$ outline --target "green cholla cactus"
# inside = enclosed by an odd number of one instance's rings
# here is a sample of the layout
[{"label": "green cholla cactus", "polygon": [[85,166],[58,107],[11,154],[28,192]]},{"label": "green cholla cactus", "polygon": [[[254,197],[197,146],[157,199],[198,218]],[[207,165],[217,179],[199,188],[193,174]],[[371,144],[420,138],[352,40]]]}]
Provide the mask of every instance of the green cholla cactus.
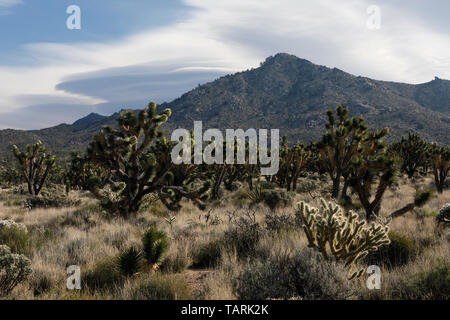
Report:
[{"label": "green cholla cactus", "polygon": [[445,225],[446,225],[450,224],[450,203],[446,203],[440,210],[438,215],[436,217],[436,221]]},{"label": "green cholla cactus", "polygon": [[17,285],[27,279],[32,272],[31,267],[31,261],[23,255],[17,254],[12,254],[10,248],[4,245],[0,245],[0,297],[8,295]]},{"label": "green cholla cactus", "polygon": [[127,276],[132,276],[138,273],[141,270],[142,253],[134,247],[130,247],[124,251],[119,255],[117,263],[120,271],[122,275]]},{"label": "green cholla cactus", "polygon": [[[378,223],[372,223],[369,225],[364,221],[359,219],[358,215],[351,211],[346,216],[339,206],[331,202],[326,203],[322,198],[320,210],[310,206],[303,202],[298,203],[298,210],[296,214],[300,219],[309,243],[309,247],[317,249],[323,255],[326,260],[334,259],[345,263],[345,267],[349,267],[353,264],[367,255],[369,251],[377,250],[381,246],[391,243],[388,236],[389,227]],[[349,279],[361,276],[364,270],[361,270],[349,273]]]},{"label": "green cholla cactus", "polygon": [[148,264],[150,265],[153,270],[156,270],[163,261],[165,257],[166,252],[168,248],[168,243],[166,234],[162,231],[159,230],[154,227],[150,227],[144,234],[142,239],[143,245],[143,255]]},{"label": "green cholla cactus", "polygon": [[33,145],[27,145],[27,152],[20,152],[17,146],[13,145],[13,151],[16,159],[18,160],[22,174],[28,185],[28,191],[30,195],[35,196],[39,194],[56,162],[56,157],[49,154],[47,152],[41,141]]}]

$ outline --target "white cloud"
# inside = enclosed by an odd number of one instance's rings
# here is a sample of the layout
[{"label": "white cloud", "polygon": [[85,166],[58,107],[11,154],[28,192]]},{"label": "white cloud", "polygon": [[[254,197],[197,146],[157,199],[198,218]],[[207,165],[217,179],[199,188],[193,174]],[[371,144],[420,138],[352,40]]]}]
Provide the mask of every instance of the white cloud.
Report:
[{"label": "white cloud", "polygon": [[[0,66],[0,113],[26,107],[30,101],[29,97],[54,97],[82,104],[100,103],[99,99],[57,90],[57,84],[69,80],[80,80],[97,76],[138,74],[143,71],[133,66],[144,65],[148,68],[160,68],[169,72],[186,69],[197,69],[220,70],[230,72],[255,67],[267,56],[280,52],[288,52],[317,63],[339,68],[349,72],[379,79],[416,83],[429,81],[436,75],[442,78],[450,78],[450,44],[448,33],[433,29],[411,15],[407,15],[403,7],[397,7],[384,0],[379,1],[382,17],[381,30],[370,30],[366,28],[367,8],[373,2],[350,0],[343,1],[327,0],[308,1],[290,0],[184,0],[191,7],[190,14],[185,18],[165,27],[150,29],[114,42],[61,44],[55,43],[35,43],[24,46],[25,54],[39,62],[37,67],[14,67]],[[0,0],[0,5],[18,1]]]},{"label": "white cloud", "polygon": [[0,0],[0,7],[8,7],[16,5],[22,2],[21,0]]}]

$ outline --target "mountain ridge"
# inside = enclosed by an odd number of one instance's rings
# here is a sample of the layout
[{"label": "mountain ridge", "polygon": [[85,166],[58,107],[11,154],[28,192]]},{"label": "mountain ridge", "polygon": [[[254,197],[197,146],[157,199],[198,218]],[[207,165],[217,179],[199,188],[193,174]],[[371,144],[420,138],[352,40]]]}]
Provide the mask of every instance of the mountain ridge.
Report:
[{"label": "mountain ridge", "polygon": [[[429,82],[421,84],[411,84],[377,80],[351,74],[336,68],[317,65],[307,60],[285,53],[279,53],[266,59],[260,67],[221,77],[211,82],[199,86],[187,92],[171,102],[160,104],[159,109],[172,108],[172,116],[162,129],[167,133],[178,127],[189,129],[193,127],[193,121],[203,120],[204,128],[233,129],[264,128],[279,128],[282,134],[288,134],[290,142],[307,142],[318,139],[323,133],[326,120],[326,110],[335,108],[341,104],[349,107],[350,115],[364,117],[371,128],[391,127],[389,139],[394,140],[412,130],[427,140],[449,145],[450,137],[450,81],[437,78]],[[0,138],[3,143],[0,149],[0,157],[4,156],[14,143],[22,147],[41,139],[53,153],[66,154],[73,149],[82,151],[102,125],[114,125],[119,112],[107,117],[92,113],[70,124],[63,124],[49,128],[31,131],[11,130],[0,130]]]}]

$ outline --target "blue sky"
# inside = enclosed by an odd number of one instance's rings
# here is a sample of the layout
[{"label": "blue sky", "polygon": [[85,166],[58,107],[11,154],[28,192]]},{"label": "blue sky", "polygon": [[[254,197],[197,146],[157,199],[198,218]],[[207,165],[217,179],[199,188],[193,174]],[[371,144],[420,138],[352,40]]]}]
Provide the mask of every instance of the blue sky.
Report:
[{"label": "blue sky", "polygon": [[[91,112],[109,114],[126,107],[142,108],[148,101],[169,102],[199,84],[214,80],[222,75],[255,67],[268,56],[281,52],[287,52],[320,64],[339,68],[352,73],[379,79],[415,83],[428,82],[436,76],[450,79],[450,23],[447,18],[450,7],[448,1],[433,1],[432,5],[420,0],[407,1],[323,0],[312,1],[294,0],[177,0],[162,1],[143,0],[0,0],[0,128],[36,129],[55,125],[63,122],[70,123]],[[66,26],[66,7],[77,4],[81,10],[81,30],[69,30]],[[367,7],[375,4],[380,10],[380,28],[373,30],[367,27],[368,14]]]}]

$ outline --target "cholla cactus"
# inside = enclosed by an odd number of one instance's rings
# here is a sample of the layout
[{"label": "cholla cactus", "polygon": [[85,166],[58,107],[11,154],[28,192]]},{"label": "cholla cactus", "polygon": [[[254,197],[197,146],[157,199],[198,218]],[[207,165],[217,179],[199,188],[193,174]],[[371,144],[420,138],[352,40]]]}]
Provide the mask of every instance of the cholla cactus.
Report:
[{"label": "cholla cactus", "polygon": [[440,223],[449,224],[450,222],[450,203],[446,203],[440,210],[438,215],[436,217],[437,222]]},{"label": "cholla cactus", "polygon": [[0,296],[5,296],[9,294],[19,283],[24,281],[32,273],[31,266],[31,261],[23,255],[17,254],[12,254],[10,248],[4,245],[0,245]]},{"label": "cholla cactus", "polygon": [[[368,225],[364,220],[360,220],[357,214],[351,211],[346,216],[338,205],[331,202],[327,203],[321,198],[321,209],[311,207],[303,202],[298,203],[298,210],[296,214],[300,219],[309,243],[309,247],[316,248],[323,255],[326,260],[334,259],[345,262],[345,267],[349,267],[358,260],[366,256],[369,251],[376,250],[381,246],[390,243],[388,236],[389,227],[375,222]],[[349,280],[360,276],[364,270],[362,269],[350,274]]]}]

